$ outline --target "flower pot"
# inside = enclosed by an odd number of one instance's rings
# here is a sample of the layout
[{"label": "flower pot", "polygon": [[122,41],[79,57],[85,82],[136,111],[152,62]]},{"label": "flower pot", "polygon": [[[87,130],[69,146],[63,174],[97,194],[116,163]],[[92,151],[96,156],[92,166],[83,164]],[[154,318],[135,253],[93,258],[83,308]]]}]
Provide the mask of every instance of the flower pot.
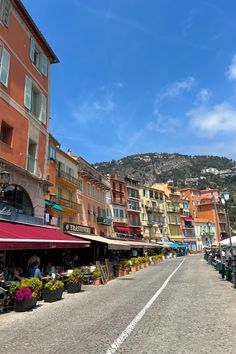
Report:
[{"label": "flower pot", "polygon": [[99,286],[100,284],[101,286],[101,279],[99,278],[94,278],[93,281],[93,285]]},{"label": "flower pot", "polygon": [[141,269],[144,269],[145,267],[144,263],[141,264]]},{"label": "flower pot", "polygon": [[67,287],[67,292],[70,293],[76,293],[80,291],[81,289],[82,283],[80,280],[78,283],[70,282],[68,282]]},{"label": "flower pot", "polygon": [[135,272],[136,270],[136,266],[131,266],[131,272]]},{"label": "flower pot", "polygon": [[20,301],[15,301],[14,306],[15,311],[18,312],[22,312],[27,311],[35,307],[37,303],[37,297],[33,297],[31,298],[26,300]]},{"label": "flower pot", "polygon": [[121,272],[120,270],[121,276],[125,276],[127,274],[126,270],[121,270]]},{"label": "flower pot", "polygon": [[61,288],[59,288],[55,290],[51,290],[45,289],[43,291],[43,298],[44,302],[51,302],[49,303],[60,300],[62,298],[63,290],[65,289]]}]

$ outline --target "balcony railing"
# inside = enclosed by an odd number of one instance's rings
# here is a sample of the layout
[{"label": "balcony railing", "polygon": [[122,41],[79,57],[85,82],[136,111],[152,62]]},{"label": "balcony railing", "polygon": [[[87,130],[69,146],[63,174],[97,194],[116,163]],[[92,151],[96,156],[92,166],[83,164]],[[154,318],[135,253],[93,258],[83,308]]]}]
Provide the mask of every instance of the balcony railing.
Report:
[{"label": "balcony railing", "polygon": [[112,200],[112,203],[113,205],[126,206],[126,201]]},{"label": "balcony railing", "polygon": [[122,218],[114,217],[113,220],[113,222],[122,223],[127,223],[127,219],[126,218]]},{"label": "balcony railing", "polygon": [[108,218],[101,217],[97,217],[97,223],[101,225],[104,225],[111,226],[112,222],[112,219]]},{"label": "balcony railing", "polygon": [[128,211],[132,211],[139,212],[140,211],[140,207],[136,206],[138,207],[133,207],[128,205],[127,208]]},{"label": "balcony railing", "polygon": [[178,207],[168,207],[167,209],[167,213],[168,212],[180,213],[178,212],[180,211]]},{"label": "balcony railing", "polygon": [[78,187],[81,187],[81,182],[76,178],[63,171],[59,171],[58,169],[57,174],[58,178],[60,178]]},{"label": "balcony railing", "polygon": [[162,209],[158,207],[154,207],[146,206],[146,210],[147,212],[151,212],[164,213],[164,209]]},{"label": "balcony railing", "polygon": [[56,202],[60,205],[64,207],[69,208],[74,210],[78,210],[80,208],[80,204],[66,199],[59,197],[57,197]]}]

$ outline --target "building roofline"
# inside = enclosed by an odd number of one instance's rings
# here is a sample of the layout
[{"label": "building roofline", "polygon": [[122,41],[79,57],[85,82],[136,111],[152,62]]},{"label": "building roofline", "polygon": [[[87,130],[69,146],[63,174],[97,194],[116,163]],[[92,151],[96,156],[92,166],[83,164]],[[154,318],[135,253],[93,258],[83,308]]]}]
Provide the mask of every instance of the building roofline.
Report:
[{"label": "building roofline", "polygon": [[57,63],[59,63],[59,60],[55,53],[52,49],[40,30],[39,29],[32,18],[27,10],[23,4],[21,0],[13,0],[13,3],[17,8],[21,14],[25,19],[31,28],[35,33],[38,37],[43,43],[51,57],[51,62],[52,64]]},{"label": "building roofline", "polygon": [[61,145],[55,137],[50,133],[49,134],[49,140],[52,140],[60,149]]}]

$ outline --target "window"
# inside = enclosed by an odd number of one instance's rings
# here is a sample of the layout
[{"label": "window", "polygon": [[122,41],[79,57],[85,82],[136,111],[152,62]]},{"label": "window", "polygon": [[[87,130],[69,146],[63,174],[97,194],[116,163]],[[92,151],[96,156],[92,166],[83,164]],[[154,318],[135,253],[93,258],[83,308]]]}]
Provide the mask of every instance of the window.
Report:
[{"label": "window", "polygon": [[36,86],[34,86],[31,79],[27,76],[26,75],[25,80],[25,81],[24,104],[26,108],[28,108],[31,113],[43,123],[46,124],[47,120],[47,98],[38,90]]},{"label": "window", "polygon": [[120,209],[120,218],[123,219],[124,217],[124,210],[122,209]]},{"label": "window", "polygon": [[50,144],[49,144],[48,159],[56,160],[56,148]]},{"label": "window", "polygon": [[2,47],[0,47],[0,82],[6,87],[8,87],[9,67],[10,65],[10,55],[6,49]]},{"label": "window", "polygon": [[146,191],[147,190],[143,189],[143,197],[145,197]]},{"label": "window", "polygon": [[59,187],[58,186],[57,193],[59,199],[62,198],[62,189],[63,188]]},{"label": "window", "polygon": [[70,216],[69,219],[69,223],[74,223],[74,218]]},{"label": "window", "polygon": [[0,0],[0,19],[6,27],[7,25],[8,27],[9,22],[9,18],[11,7],[10,0]]},{"label": "window", "polygon": [[37,45],[35,40],[31,36],[30,45],[30,58],[32,62],[39,71],[45,76],[47,76],[48,60],[46,56],[45,56]]},{"label": "window", "polygon": [[91,196],[91,185],[88,181],[87,186],[87,195],[90,196]]},{"label": "window", "polygon": [[91,215],[90,204],[88,204],[88,221],[92,220],[91,219]]},{"label": "window", "polygon": [[5,190],[4,197],[4,201],[5,201],[9,204],[15,207],[19,213],[22,213],[26,215],[32,216],[34,215],[34,211],[31,200],[27,193],[22,187],[15,185],[9,185]]},{"label": "window", "polygon": [[153,198],[153,191],[150,190],[149,195],[150,193],[150,198]]},{"label": "window", "polygon": [[93,206],[93,217],[95,223],[96,221],[96,209],[94,205]]},{"label": "window", "polygon": [[3,143],[7,144],[11,146],[12,142],[13,132],[13,128],[3,121],[2,122],[0,133],[0,141],[5,142]]}]

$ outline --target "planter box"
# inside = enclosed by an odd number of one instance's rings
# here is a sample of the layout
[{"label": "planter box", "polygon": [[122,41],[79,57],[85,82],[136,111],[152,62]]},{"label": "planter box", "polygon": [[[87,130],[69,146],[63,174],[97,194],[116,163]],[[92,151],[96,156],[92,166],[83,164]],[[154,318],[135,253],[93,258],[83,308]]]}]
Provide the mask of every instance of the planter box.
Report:
[{"label": "planter box", "polygon": [[93,285],[99,286],[100,284],[101,286],[101,279],[100,278],[97,278],[93,279]]},{"label": "planter box", "polygon": [[18,312],[22,312],[27,311],[35,307],[37,303],[37,297],[33,298],[21,301],[15,301],[14,306],[15,311]]},{"label": "planter box", "polygon": [[57,289],[52,291],[45,289],[43,291],[43,299],[45,302],[49,302],[49,303],[57,301],[61,299],[62,298],[63,290],[65,289],[61,288],[59,288]]},{"label": "planter box", "polygon": [[80,280],[78,283],[68,282],[67,285],[67,292],[70,293],[76,293],[80,291],[81,289],[82,283]]}]

